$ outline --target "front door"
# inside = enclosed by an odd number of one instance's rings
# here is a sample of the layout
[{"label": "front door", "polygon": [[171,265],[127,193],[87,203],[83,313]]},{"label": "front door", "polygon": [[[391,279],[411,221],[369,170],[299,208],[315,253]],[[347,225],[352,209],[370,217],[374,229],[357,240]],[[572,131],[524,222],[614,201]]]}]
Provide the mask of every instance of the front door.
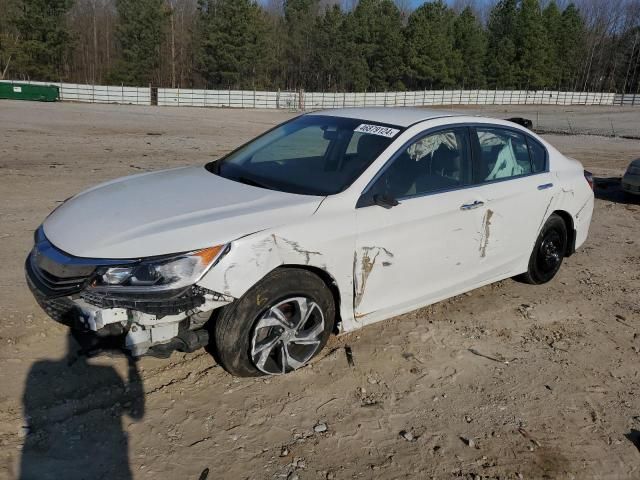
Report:
[{"label": "front door", "polygon": [[356,320],[363,324],[442,299],[462,290],[472,288],[476,283],[483,232],[482,225],[485,214],[484,202],[477,188],[472,186],[471,154],[469,128],[464,127],[443,129],[417,139],[404,148],[391,160],[364,194],[356,211],[357,230],[356,249],[354,257],[354,307]]}]

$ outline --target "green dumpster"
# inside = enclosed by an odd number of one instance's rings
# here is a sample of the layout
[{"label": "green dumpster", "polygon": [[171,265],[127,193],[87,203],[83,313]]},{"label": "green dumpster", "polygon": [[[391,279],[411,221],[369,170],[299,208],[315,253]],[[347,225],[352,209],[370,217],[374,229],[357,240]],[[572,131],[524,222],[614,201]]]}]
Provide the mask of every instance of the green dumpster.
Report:
[{"label": "green dumpster", "polygon": [[59,87],[54,85],[39,85],[20,83],[0,83],[0,99],[26,100],[39,101],[55,101],[59,99]]}]

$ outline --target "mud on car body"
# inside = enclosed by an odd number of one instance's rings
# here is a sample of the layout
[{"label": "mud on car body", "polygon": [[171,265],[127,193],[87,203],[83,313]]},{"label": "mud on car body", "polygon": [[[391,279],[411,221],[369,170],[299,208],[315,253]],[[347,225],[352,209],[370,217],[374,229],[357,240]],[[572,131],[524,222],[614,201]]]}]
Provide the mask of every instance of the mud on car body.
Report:
[{"label": "mud on car body", "polygon": [[302,115],[277,127],[222,158],[207,165],[147,173],[108,182],[76,195],[52,212],[35,234],[35,245],[26,262],[27,280],[37,300],[53,319],[98,338],[116,339],[134,355],[168,356],[173,350],[190,351],[212,343],[223,366],[234,375],[284,374],[306,365],[323,347],[332,332],[347,332],[513,275],[533,284],[551,280],[563,262],[587,237],[593,206],[593,194],[578,161],[566,158],[533,132],[507,121],[419,109],[366,108],[333,110]]}]

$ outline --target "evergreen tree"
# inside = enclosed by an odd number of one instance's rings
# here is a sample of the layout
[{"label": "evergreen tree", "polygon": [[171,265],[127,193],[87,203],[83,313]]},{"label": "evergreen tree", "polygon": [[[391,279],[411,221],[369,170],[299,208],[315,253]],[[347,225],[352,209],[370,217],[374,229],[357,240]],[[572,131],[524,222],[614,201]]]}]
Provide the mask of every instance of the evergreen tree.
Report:
[{"label": "evergreen tree", "polygon": [[491,11],[488,26],[488,47],[486,61],[486,75],[489,86],[504,89],[517,87],[516,62],[516,46],[517,0],[500,0]]},{"label": "evergreen tree", "polygon": [[561,19],[561,25],[559,39],[559,54],[558,63],[561,67],[560,82],[563,89],[574,89],[579,88],[578,82],[581,67],[587,53],[585,38],[586,28],[582,17],[576,6],[572,3],[562,12]]},{"label": "evergreen tree", "polygon": [[368,59],[363,52],[367,49],[361,43],[361,36],[354,31],[357,22],[353,10],[346,15],[343,24],[343,39],[344,63],[342,69],[344,81],[341,87],[346,90],[361,92],[366,91],[371,88],[371,73]]},{"label": "evergreen tree", "polygon": [[484,87],[486,80],[484,70],[485,67],[484,62],[486,54],[486,34],[477,18],[470,7],[466,7],[455,20],[454,25],[454,49],[459,54],[461,61],[460,67],[457,71],[455,81],[456,85],[464,85],[465,87],[476,88]]},{"label": "evergreen tree", "polygon": [[0,80],[12,74],[14,71],[11,67],[15,65],[14,59],[17,52],[18,33],[15,27],[15,20],[17,19],[19,10],[18,9],[17,0],[0,0],[0,12],[4,12],[0,17]]},{"label": "evergreen tree", "polygon": [[[402,21],[400,12],[394,3],[390,0],[360,0],[357,6],[347,18],[346,27],[348,34],[348,50],[354,69],[354,79],[352,86],[359,89],[374,89],[379,91],[387,89],[405,89],[401,80],[404,72],[404,67],[402,58],[403,46]],[[366,70],[366,81],[363,79]]]},{"label": "evergreen tree", "polygon": [[411,85],[421,88],[432,88],[451,87],[455,84],[456,73],[461,69],[459,52],[454,51],[454,30],[455,14],[442,1],[424,4],[410,14],[406,31],[406,62]]},{"label": "evergreen tree", "polygon": [[319,7],[319,0],[286,0],[284,4],[284,14],[287,36],[287,45],[286,54],[288,79],[290,88],[299,88],[305,86],[314,69],[312,62],[312,52],[316,46],[313,41],[314,29]]},{"label": "evergreen tree", "polygon": [[[12,22],[16,30],[18,42],[14,49],[15,55],[15,65],[14,69],[18,75],[41,80],[60,80],[64,75],[64,61],[73,42],[67,24],[66,16],[72,5],[74,0],[22,0],[17,6]],[[2,17],[9,12],[1,12]]]},{"label": "evergreen tree", "polygon": [[168,13],[165,9],[163,0],[116,0],[115,4],[119,17],[115,35],[120,51],[120,58],[109,76],[111,82],[133,85],[146,85],[152,82],[160,61],[160,48],[168,18]]},{"label": "evergreen tree", "polygon": [[323,91],[343,89],[349,74],[346,67],[348,62],[345,48],[346,42],[344,31],[345,14],[337,4],[325,10],[324,14],[317,19],[313,44],[314,45],[312,63],[314,67],[307,88]]},{"label": "evergreen tree", "polygon": [[[585,17],[573,3],[561,9],[569,0],[495,0],[485,29],[477,19],[476,8],[447,7],[469,5],[469,1],[429,0],[412,12],[411,0],[7,0],[0,0],[0,78],[85,81],[104,78],[103,72],[109,71],[108,82],[141,85],[152,83],[163,86],[191,84],[199,87],[278,88],[333,91],[398,90],[409,88],[491,87],[502,88],[618,89],[637,90],[640,79],[640,41],[637,0],[586,5],[584,0],[574,0],[589,7]],[[116,5],[118,21],[112,21]]]},{"label": "evergreen tree", "polygon": [[255,88],[264,86],[268,81],[265,77],[266,63],[272,60],[266,41],[266,26],[261,9],[252,0],[200,0],[198,7],[197,34],[197,46],[195,54],[196,69],[209,86],[217,87]]},{"label": "evergreen tree", "polygon": [[548,48],[547,38],[540,7],[539,0],[522,0],[517,15],[515,42],[516,50],[518,82],[521,88],[534,89],[542,88],[547,86],[547,77],[545,73],[547,65],[546,59]]},{"label": "evergreen tree", "polygon": [[554,0],[552,0],[542,12],[547,41],[545,74],[548,86],[554,89],[558,88],[561,82],[562,70],[563,67],[559,59],[563,56],[561,49],[562,23],[562,18],[560,10]]}]

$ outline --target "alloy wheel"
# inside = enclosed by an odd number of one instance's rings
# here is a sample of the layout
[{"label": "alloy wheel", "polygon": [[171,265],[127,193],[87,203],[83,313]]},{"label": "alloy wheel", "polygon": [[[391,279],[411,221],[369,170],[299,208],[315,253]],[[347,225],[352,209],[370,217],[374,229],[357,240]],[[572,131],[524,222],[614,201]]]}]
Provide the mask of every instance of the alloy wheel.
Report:
[{"label": "alloy wheel", "polygon": [[257,320],[253,333],[251,343],[251,356],[254,364],[261,372],[271,375],[278,375],[287,373],[301,367],[312,358],[320,346],[325,327],[325,321],[323,311],[316,302],[306,297],[292,297],[282,301],[271,307]]}]

